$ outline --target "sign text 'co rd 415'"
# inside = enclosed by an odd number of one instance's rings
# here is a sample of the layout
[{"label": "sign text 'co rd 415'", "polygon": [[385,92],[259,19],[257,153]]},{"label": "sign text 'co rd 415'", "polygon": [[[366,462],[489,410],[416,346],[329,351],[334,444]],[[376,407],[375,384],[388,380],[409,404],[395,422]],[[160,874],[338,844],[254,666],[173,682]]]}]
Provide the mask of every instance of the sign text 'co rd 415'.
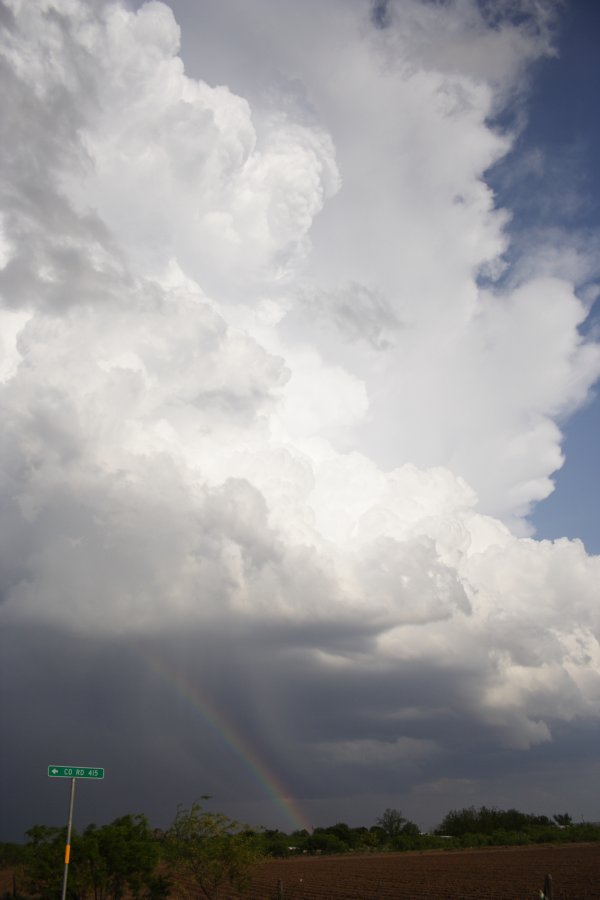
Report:
[{"label": "sign text 'co rd 415'", "polygon": [[104,779],[104,768],[94,767],[51,765],[48,768],[48,777],[81,778],[100,779]]}]

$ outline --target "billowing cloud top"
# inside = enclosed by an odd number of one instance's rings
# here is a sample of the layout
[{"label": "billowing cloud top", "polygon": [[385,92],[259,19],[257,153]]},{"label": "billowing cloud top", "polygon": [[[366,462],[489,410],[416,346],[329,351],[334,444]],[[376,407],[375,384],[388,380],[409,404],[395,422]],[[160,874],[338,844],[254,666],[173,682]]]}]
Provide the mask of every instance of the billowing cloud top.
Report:
[{"label": "billowing cloud top", "polygon": [[[551,253],[537,253],[534,267],[507,267],[509,211],[497,209],[484,173],[511,148],[513,137],[489,124],[523,89],[527,64],[550,51],[551,5],[525,5],[517,23],[499,3],[488,16],[474,0],[463,3],[272,2],[211,4],[199,3],[198,78],[186,73],[179,53],[180,31],[171,8],[154,0],[138,7],[73,0],[3,0],[0,279],[2,432],[0,438],[1,619],[14,628],[63,621],[83,634],[153,636],[166,630],[213,638],[239,629],[249,670],[274,646],[280,685],[271,687],[273,710],[297,702],[303,735],[288,723],[290,742],[303,742],[314,773],[323,759],[353,773],[357,765],[392,770],[399,757],[427,761],[461,742],[446,722],[469,723],[476,743],[525,748],[551,739],[555,722],[598,717],[600,694],[599,606],[600,558],[588,556],[581,542],[531,540],[525,515],[552,490],[551,475],[562,465],[560,422],[583,403],[600,372],[600,346],[579,333],[588,312],[573,265],[562,273]],[[228,16],[238,29],[216,63],[209,44]],[[299,697],[300,685],[331,723],[322,733]],[[231,70],[230,87],[219,82],[218,66]]]}]

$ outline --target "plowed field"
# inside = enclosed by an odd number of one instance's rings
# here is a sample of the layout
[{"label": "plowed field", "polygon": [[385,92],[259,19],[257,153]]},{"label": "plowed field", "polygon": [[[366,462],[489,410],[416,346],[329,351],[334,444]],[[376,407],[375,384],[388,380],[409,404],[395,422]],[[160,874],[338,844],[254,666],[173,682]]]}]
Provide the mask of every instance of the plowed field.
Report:
[{"label": "plowed field", "polygon": [[250,900],[276,900],[278,879],[282,882],[284,900],[538,900],[547,872],[553,876],[554,900],[600,900],[600,844],[573,845],[428,852],[329,857],[305,857],[264,862],[256,871],[251,889],[245,896]]}]

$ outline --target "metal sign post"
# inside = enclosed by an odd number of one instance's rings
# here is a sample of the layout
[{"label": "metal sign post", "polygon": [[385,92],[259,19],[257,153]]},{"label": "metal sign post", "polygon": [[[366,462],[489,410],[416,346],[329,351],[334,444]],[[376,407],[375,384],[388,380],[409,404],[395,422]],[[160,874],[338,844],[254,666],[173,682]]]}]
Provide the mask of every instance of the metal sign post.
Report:
[{"label": "metal sign post", "polygon": [[68,873],[68,869],[70,858],[70,851],[72,824],[74,803],[76,779],[74,776],[71,781],[69,812],[66,842],[65,853],[64,870],[61,900],[66,900],[66,896]]},{"label": "metal sign post", "polygon": [[68,875],[68,870],[70,859],[72,826],[75,792],[75,785],[77,778],[96,779],[104,779],[104,768],[96,767],[81,767],[52,765],[48,767],[48,777],[67,778],[71,778],[71,784],[68,821],[66,842],[64,864],[64,870],[61,900],[66,900],[66,896]]}]

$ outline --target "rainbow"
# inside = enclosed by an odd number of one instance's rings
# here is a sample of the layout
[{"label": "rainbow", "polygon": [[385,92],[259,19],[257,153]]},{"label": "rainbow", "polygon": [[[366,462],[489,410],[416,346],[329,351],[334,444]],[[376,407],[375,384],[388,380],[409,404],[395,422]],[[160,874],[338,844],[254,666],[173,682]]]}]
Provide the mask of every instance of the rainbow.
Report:
[{"label": "rainbow", "polygon": [[282,811],[294,830],[306,829],[310,832],[312,828],[297,802],[291,796],[277,775],[268,769],[244,735],[213,706],[197,685],[193,685],[183,674],[168,667],[166,663],[154,653],[138,648],[137,652],[154,673],[158,675],[184,698],[218,734],[231,750],[242,762],[246,768],[278,809]]}]

